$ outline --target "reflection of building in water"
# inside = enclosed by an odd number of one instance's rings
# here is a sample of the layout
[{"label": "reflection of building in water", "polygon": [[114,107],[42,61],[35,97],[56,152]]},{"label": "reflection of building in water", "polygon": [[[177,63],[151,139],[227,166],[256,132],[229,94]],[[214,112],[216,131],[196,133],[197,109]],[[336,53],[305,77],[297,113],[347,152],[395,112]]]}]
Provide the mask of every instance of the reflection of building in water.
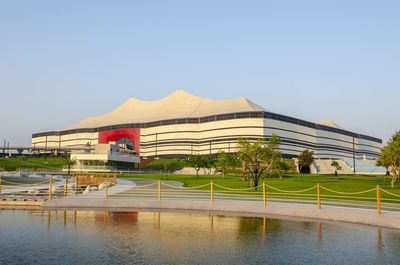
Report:
[{"label": "reflection of building in water", "polygon": [[[239,248],[241,244],[251,242],[262,244],[278,240],[290,236],[290,240],[298,240],[294,243],[302,244],[303,237],[314,239],[318,248],[323,247],[325,243],[337,240],[339,235],[344,240],[348,240],[352,233],[358,234],[362,231],[366,231],[365,226],[346,224],[335,224],[301,221],[297,221],[252,217],[241,217],[207,214],[156,212],[139,212],[75,211],[32,211],[32,217],[40,219],[47,224],[49,232],[57,231],[51,226],[57,226],[65,229],[70,226],[79,229],[79,233],[90,236],[91,233],[106,232],[111,241],[115,239],[122,245],[131,246],[138,238],[143,248],[150,247],[156,241],[157,246],[162,249],[168,249],[168,255],[172,257],[179,257],[183,251],[206,249],[210,246],[210,239],[219,245],[221,251],[228,251]],[[371,232],[369,238],[376,241],[376,250],[380,253],[384,253],[387,245],[397,248],[400,242],[400,234],[394,234],[379,228],[368,227],[367,231]],[[300,236],[291,238],[291,234]],[[190,253],[185,253],[187,257]]]}]

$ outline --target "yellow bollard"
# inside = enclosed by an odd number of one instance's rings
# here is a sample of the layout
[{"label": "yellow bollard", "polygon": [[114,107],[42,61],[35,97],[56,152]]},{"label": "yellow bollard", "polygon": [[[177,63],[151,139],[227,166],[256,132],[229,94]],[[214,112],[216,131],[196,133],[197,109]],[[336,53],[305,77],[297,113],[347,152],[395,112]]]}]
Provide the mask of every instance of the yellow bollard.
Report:
[{"label": "yellow bollard", "polygon": [[78,182],[78,176],[75,176],[75,194],[76,196]]},{"label": "yellow bollard", "polygon": [[318,209],[321,209],[320,193],[320,185],[318,182],[317,187],[317,195],[318,205]]},{"label": "yellow bollard", "polygon": [[51,200],[52,196],[52,179],[50,176],[49,187],[49,195],[48,199]]},{"label": "yellow bollard", "polygon": [[210,192],[211,198],[211,202],[212,204],[214,200],[213,199],[213,181],[211,181]]},{"label": "yellow bollard", "polygon": [[159,180],[158,183],[158,201],[162,200],[161,199],[161,180]]},{"label": "yellow bollard", "polygon": [[377,192],[377,214],[380,215],[381,215],[380,199],[380,188],[378,184],[376,188]]},{"label": "yellow bollard", "polygon": [[105,195],[105,200],[107,200],[108,194],[108,177],[106,180]]},{"label": "yellow bollard", "polygon": [[265,207],[266,205],[266,189],[265,180],[263,183],[263,201]]}]

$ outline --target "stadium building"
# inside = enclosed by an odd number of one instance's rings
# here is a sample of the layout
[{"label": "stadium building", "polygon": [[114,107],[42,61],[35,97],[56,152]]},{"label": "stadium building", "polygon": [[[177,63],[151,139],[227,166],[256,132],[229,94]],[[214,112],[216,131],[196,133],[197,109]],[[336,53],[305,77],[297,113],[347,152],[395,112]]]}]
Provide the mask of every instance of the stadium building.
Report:
[{"label": "stadium building", "polygon": [[329,121],[323,122],[312,122],[272,112],[244,98],[229,100],[212,100],[191,95],[181,90],[178,90],[167,97],[156,101],[144,101],[132,98],[113,111],[101,116],[88,118],[76,124],[61,130],[32,134],[32,146],[67,147],[84,147],[112,143],[137,154],[142,158],[169,157],[186,157],[195,153],[210,155],[214,155],[221,150],[230,153],[236,152],[237,139],[241,137],[253,140],[261,138],[267,139],[275,132],[282,140],[280,148],[285,158],[297,157],[300,152],[306,149],[314,150],[316,159],[365,159],[372,160],[379,157],[382,140],[377,138],[349,131],[344,129]]}]

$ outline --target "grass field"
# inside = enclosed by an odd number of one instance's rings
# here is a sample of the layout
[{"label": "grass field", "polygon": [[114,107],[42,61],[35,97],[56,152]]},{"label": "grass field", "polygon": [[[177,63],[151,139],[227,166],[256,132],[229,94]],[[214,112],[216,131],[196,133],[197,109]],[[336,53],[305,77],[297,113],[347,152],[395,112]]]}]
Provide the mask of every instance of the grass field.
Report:
[{"label": "grass field", "polygon": [[[396,186],[393,190],[390,186],[390,178],[382,176],[338,176],[336,180],[334,176],[318,175],[300,175],[300,182],[297,175],[284,176],[282,180],[278,178],[269,178],[261,179],[259,185],[261,185],[264,180],[268,186],[287,191],[295,191],[302,190],[314,187],[318,183],[323,187],[336,191],[344,193],[355,193],[373,189],[378,185],[383,189],[400,196],[400,183],[396,183]],[[194,187],[209,183],[212,180],[215,184],[232,189],[242,189],[250,187],[248,181],[242,181],[241,175],[228,175],[223,179],[218,175],[202,175],[197,178],[195,175],[163,175],[153,174],[149,175],[143,174],[138,175],[119,175],[119,177],[126,178],[133,178],[170,180],[183,182],[185,187]],[[326,200],[346,200],[369,201],[376,201],[376,190],[360,194],[343,194],[330,192],[321,188],[321,196]],[[316,200],[316,188],[310,191],[301,193],[282,193],[267,187],[267,197],[286,198],[299,198]],[[381,191],[382,200],[386,202],[400,203],[400,197],[392,196]],[[239,194],[241,192],[225,190],[214,185],[214,191],[235,194]],[[261,196],[262,186],[257,191],[251,190],[245,195],[256,196]],[[209,190],[210,186],[199,188],[205,190]]]},{"label": "grass field", "polygon": [[14,171],[18,168],[50,168],[48,169],[55,168],[62,168],[65,164],[65,159],[61,158],[47,158],[46,161],[42,158],[24,158],[26,159],[20,158],[0,158],[0,168],[5,168],[6,171]]}]

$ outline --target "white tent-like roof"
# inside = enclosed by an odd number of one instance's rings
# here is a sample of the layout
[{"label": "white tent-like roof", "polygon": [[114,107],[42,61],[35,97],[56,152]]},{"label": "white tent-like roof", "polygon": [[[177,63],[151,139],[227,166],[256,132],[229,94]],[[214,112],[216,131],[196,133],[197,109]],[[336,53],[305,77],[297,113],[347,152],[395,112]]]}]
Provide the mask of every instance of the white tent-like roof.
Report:
[{"label": "white tent-like roof", "polygon": [[136,123],[145,123],[155,121],[173,119],[201,117],[229,113],[240,112],[269,111],[245,98],[229,100],[215,100],[198,97],[187,93],[181,90],[177,90],[169,96],[159,100],[153,101],[144,101],[133,98],[131,98],[118,108],[111,112],[101,116],[88,118],[63,130],[68,130],[82,128],[92,128],[119,124]]},{"label": "white tent-like roof", "polygon": [[338,125],[331,121],[316,121],[318,122],[314,122],[314,123],[328,126],[340,129],[344,129],[342,127]]}]

